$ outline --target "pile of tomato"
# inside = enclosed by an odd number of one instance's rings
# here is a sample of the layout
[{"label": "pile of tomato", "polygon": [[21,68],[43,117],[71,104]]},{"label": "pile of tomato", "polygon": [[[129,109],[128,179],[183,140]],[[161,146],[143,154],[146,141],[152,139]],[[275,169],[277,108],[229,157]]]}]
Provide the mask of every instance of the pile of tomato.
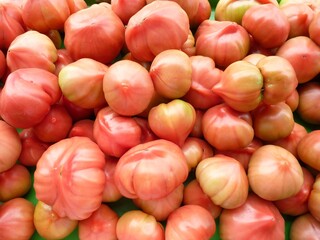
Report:
[{"label": "pile of tomato", "polygon": [[190,240],[231,239],[315,239],[320,233],[320,83],[318,79],[320,71],[320,2],[316,0],[219,1],[197,0],[122,0],[100,1],[68,0],[1,0],[0,8],[0,239],[115,239],[124,240],[143,239]]}]

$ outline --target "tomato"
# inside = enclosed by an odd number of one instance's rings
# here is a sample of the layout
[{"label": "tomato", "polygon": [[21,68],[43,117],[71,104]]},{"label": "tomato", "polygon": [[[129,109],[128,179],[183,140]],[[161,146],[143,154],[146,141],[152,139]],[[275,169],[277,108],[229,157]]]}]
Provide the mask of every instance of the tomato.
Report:
[{"label": "tomato", "polygon": [[233,158],[221,154],[217,154],[212,157],[204,159],[200,162],[196,168],[196,178],[200,185],[204,193],[210,197],[214,204],[229,209],[236,208],[242,205],[246,200],[248,195],[248,191],[249,187],[248,180],[246,173],[243,167],[240,162]]},{"label": "tomato", "polygon": [[317,44],[319,45],[320,41],[319,35],[320,27],[320,14],[316,12],[316,13],[313,14],[313,17],[310,23],[309,24],[308,32],[308,36]]},{"label": "tomato", "polygon": [[91,108],[92,109],[84,108],[80,107],[69,101],[66,97],[62,95],[61,100],[60,102],[62,103],[68,112],[71,117],[72,117],[74,123],[75,122],[80,120],[89,119],[93,119],[95,116],[95,109]]},{"label": "tomato", "polygon": [[199,183],[196,179],[194,179],[188,183],[187,184],[184,189],[183,196],[183,204],[186,205],[198,205],[208,210],[214,218],[218,218],[219,217],[222,210],[223,209],[219,206],[214,204],[210,197],[203,192]]},{"label": "tomato", "polygon": [[[125,27],[120,19],[110,8],[103,4],[94,4],[86,8],[80,10],[71,15],[65,22],[64,29],[65,36],[64,41],[65,47],[70,54],[70,55],[74,60],[78,60],[81,58],[90,58],[105,64],[112,62],[120,52],[124,43],[124,35]],[[94,43],[88,45],[88,42]]]},{"label": "tomato", "polygon": [[11,72],[21,68],[36,68],[45,70],[54,73],[55,71],[55,64],[54,64],[58,57],[56,48],[54,44],[50,38],[44,34],[34,30],[30,30],[23,33],[18,36],[13,40],[8,49],[7,56],[7,66]]},{"label": "tomato", "polygon": [[56,104],[52,105],[49,112],[48,113],[41,122],[33,126],[33,131],[40,141],[51,143],[57,142],[67,137],[72,126],[72,119],[71,117],[65,108],[62,104]]},{"label": "tomato", "polygon": [[149,125],[151,130],[159,137],[173,142],[181,147],[184,143],[186,139],[191,132],[195,123],[196,114],[194,109],[191,104],[179,99],[175,99],[167,103],[163,103],[158,105],[154,107],[149,111],[148,120]]},{"label": "tomato", "polygon": [[176,2],[170,1],[154,1],[146,5],[131,17],[126,27],[125,34],[125,41],[129,50],[135,58],[141,61],[152,61],[156,55],[165,50],[170,49],[180,49],[187,40],[190,28],[188,15]]},{"label": "tomato", "polygon": [[2,20],[0,24],[0,35],[2,36],[0,40],[0,49],[3,50],[7,50],[15,38],[26,31],[26,28],[24,22],[22,18],[22,12],[21,8],[12,1],[8,1],[6,2],[2,1],[0,5],[0,17]]},{"label": "tomato", "polygon": [[297,146],[297,153],[299,157],[300,160],[309,166],[319,171],[320,169],[319,159],[320,149],[320,130],[315,130],[311,132],[310,132],[302,137]]},{"label": "tomato", "polygon": [[164,240],[164,230],[162,225],[151,215],[147,214],[140,210],[131,210],[123,214],[119,219],[116,226],[116,231],[117,239],[126,240],[145,240],[149,239],[160,240]]},{"label": "tomato", "polygon": [[320,48],[313,40],[308,37],[304,36],[297,36],[289,39],[278,48],[275,55],[282,57],[286,59],[290,62],[296,73],[297,78],[299,83],[303,83],[307,82],[311,80],[319,73],[320,69]]},{"label": "tomato", "polygon": [[287,39],[289,35],[290,29],[290,25],[289,21],[287,17],[281,10],[278,6],[272,3],[268,3],[266,4],[261,4],[254,6],[250,7],[244,14],[242,18],[241,24],[248,32],[259,45],[265,48],[276,48],[281,46]]},{"label": "tomato", "polygon": [[[202,131],[204,135],[205,140],[215,148],[219,150],[235,150],[243,148],[247,146],[252,141],[254,136],[254,132],[251,121],[251,115],[248,113],[242,113],[235,110],[230,107],[225,103],[221,103],[208,109],[204,114],[202,120]],[[247,122],[246,118],[250,119]]]},{"label": "tomato", "polygon": [[183,97],[183,99],[191,104],[196,108],[205,110],[206,109],[222,102],[221,97],[216,94],[212,91],[212,87],[218,82],[219,82],[223,71],[216,67],[214,61],[209,57],[199,55],[194,56],[190,57],[192,69],[191,85],[187,93]]},{"label": "tomato", "polygon": [[270,142],[278,140],[289,136],[293,130],[295,121],[291,109],[285,102],[280,102],[276,104],[270,105],[263,103],[260,105],[252,112],[253,126],[255,136],[263,141]]},{"label": "tomato", "polygon": [[150,75],[148,71],[141,65],[133,61],[127,60],[120,60],[110,66],[106,72],[103,78],[103,89],[104,97],[107,102],[108,106],[112,109],[117,113],[126,116],[131,116],[139,114],[143,112],[148,106],[152,99],[154,92],[154,86]]},{"label": "tomato", "polygon": [[187,54],[189,57],[194,56],[196,55],[195,40],[193,32],[190,29],[187,40],[186,41],[181,48],[181,51]]},{"label": "tomato", "polygon": [[235,62],[231,64],[224,70],[222,74],[219,82],[212,87],[212,91],[223,99],[225,103],[234,109],[238,111],[244,112],[248,112],[253,110],[259,105],[262,100],[262,95],[261,91],[264,83],[262,74],[257,66],[245,60],[241,60]]},{"label": "tomato", "polygon": [[39,68],[23,68],[15,71],[10,74],[1,92],[0,109],[1,117],[8,123],[16,128],[29,128],[41,122],[49,112],[52,105],[58,102],[61,96],[61,91],[58,85],[58,81],[57,76],[50,72]]},{"label": "tomato", "polygon": [[[63,0],[57,0],[53,1],[49,0],[39,2],[32,0],[25,0],[22,9],[22,17],[24,22],[29,29],[35,30],[43,33],[47,33],[51,30],[63,30],[64,24],[66,20],[70,15],[69,7],[67,1]],[[50,11],[50,15],[46,14]]]},{"label": "tomato", "polygon": [[197,10],[195,14],[196,15],[191,16],[191,19],[189,16],[190,28],[193,29],[197,29],[200,24],[205,20],[209,19],[211,15],[211,8],[210,1],[206,0],[199,0],[198,3]]},{"label": "tomato", "polygon": [[22,240],[30,240],[35,231],[35,228],[33,222],[34,209],[34,205],[29,201],[23,198],[13,198],[0,205],[0,239],[13,240],[19,239]]},{"label": "tomato", "polygon": [[121,198],[122,196],[115,183],[115,179],[114,174],[115,174],[115,170],[118,160],[118,158],[107,156],[105,158],[105,166],[104,171],[106,179],[105,188],[104,186],[102,201],[105,202],[115,202]]},{"label": "tomato", "polygon": [[69,7],[70,13],[71,14],[83,9],[87,8],[88,6],[85,0],[66,0],[66,3],[67,1]]},{"label": "tomato", "polygon": [[109,206],[105,204],[101,204],[99,208],[89,217],[86,219],[79,221],[79,240],[117,240],[116,232],[116,228],[117,224],[119,218],[116,212],[112,210]]},{"label": "tomato", "polygon": [[205,56],[209,57],[213,59],[217,66],[225,68],[232,63],[240,60],[245,57],[248,53],[250,46],[250,40],[248,32],[244,29],[241,25],[234,22],[228,21],[204,20],[199,26],[195,34],[196,44],[196,54]]},{"label": "tomato", "polygon": [[[80,107],[88,109],[93,108],[99,107],[105,105],[105,100],[103,92],[103,79],[108,67],[104,64],[92,59],[88,58],[82,58],[67,65],[60,71],[59,76],[59,85],[62,92],[65,97],[71,102]],[[82,86],[85,85],[87,87],[79,89],[78,86]]]},{"label": "tomato", "polygon": [[3,51],[0,50],[0,80],[3,77],[6,72],[7,66],[6,62],[6,58],[3,52]]},{"label": "tomato", "polygon": [[251,192],[243,205],[237,208],[233,209],[223,209],[220,218],[219,229],[220,235],[222,239],[237,239],[242,240],[255,238],[263,240],[272,239],[285,239],[285,221],[283,217],[279,211],[273,203],[269,201],[263,199],[252,193]]},{"label": "tomato", "polygon": [[52,207],[46,204],[39,200],[36,204],[34,212],[34,221],[35,228],[37,232],[42,238],[49,239],[62,239],[66,237],[76,228],[78,224],[78,220],[72,220],[67,217],[60,217],[53,211]]},{"label": "tomato", "polygon": [[320,95],[320,83],[316,81],[312,81],[299,85],[298,90],[299,98],[299,102],[297,110],[298,115],[306,122],[310,124],[320,124],[320,105],[318,100]]},{"label": "tomato", "polygon": [[171,213],[175,210],[180,207],[181,204],[183,199],[183,195],[184,185],[182,184],[179,186],[166,196],[162,198],[151,200],[144,200],[137,198],[133,199],[133,203],[140,209],[144,212],[153,216],[154,216],[157,221],[165,221]]},{"label": "tomato", "polygon": [[98,209],[102,201],[102,195],[105,184],[105,176],[104,172],[105,160],[105,156],[96,143],[86,137],[75,137],[71,138],[67,138],[51,145],[42,155],[37,164],[34,174],[34,187],[37,199],[52,207],[52,210],[60,217],[67,217],[73,220],[81,220],[90,216],[94,211]]},{"label": "tomato", "polygon": [[315,237],[315,236],[319,236],[320,232],[320,225],[319,221],[314,218],[310,213],[306,213],[306,214],[301,215],[294,219],[291,225],[290,230],[290,239],[294,240],[305,239],[311,239]]},{"label": "tomato", "polygon": [[308,207],[309,211],[314,218],[318,221],[320,221],[320,209],[319,205],[320,197],[320,175],[318,174],[317,174],[314,180],[310,194],[308,200]]},{"label": "tomato", "polygon": [[22,146],[19,135],[16,129],[3,120],[0,120],[0,143],[1,141],[0,148],[0,173],[4,172],[4,171],[8,170],[15,165],[18,160],[20,154],[22,149]]},{"label": "tomato", "polygon": [[132,117],[124,116],[119,114],[114,111],[108,106],[103,108],[99,110],[96,117],[94,121],[93,132],[93,136],[96,142],[104,153],[107,155],[117,157],[121,157],[126,151],[140,143],[141,143],[142,130],[140,126]]},{"label": "tomato", "polygon": [[68,51],[64,48],[60,49],[57,49],[57,56],[58,56],[56,61],[55,62],[55,75],[59,76],[59,74],[62,68],[73,62],[73,60],[70,55]]},{"label": "tomato", "polygon": [[187,93],[191,86],[192,76],[192,67],[190,59],[188,55],[181,50],[173,49],[168,49],[170,50],[165,50],[160,53],[156,55],[151,64],[149,72],[153,82],[155,90],[158,94],[166,98],[170,99],[174,99],[179,98],[183,96]]},{"label": "tomato", "polygon": [[119,17],[125,25],[127,24],[130,18],[142,8],[146,5],[146,1],[144,0],[112,0],[111,3],[111,8]]},{"label": "tomato", "polygon": [[87,137],[91,139],[93,141],[95,141],[93,134],[93,130],[94,120],[88,119],[84,119],[78,121],[73,124],[68,134],[68,137],[81,136]]},{"label": "tomato", "polygon": [[298,36],[309,36],[309,27],[311,23],[314,18],[314,12],[311,8],[311,7],[304,3],[291,3],[293,4],[288,4],[283,6],[280,8],[282,12],[286,15],[289,21],[290,27],[289,38],[295,37]]},{"label": "tomato", "polygon": [[248,167],[248,178],[251,190],[260,197],[266,200],[273,201],[284,199],[293,196],[298,193],[302,186],[304,181],[302,168],[296,158],[287,150],[278,146],[268,144],[270,145],[264,145],[259,148],[252,154]]},{"label": "tomato", "polygon": [[309,211],[308,206],[308,199],[310,195],[314,181],[314,178],[310,171],[305,168],[302,168],[303,172],[304,181],[302,186],[298,193],[295,195],[291,197],[284,199],[276,201],[274,203],[281,213],[288,215],[296,216],[304,214],[308,212]]},{"label": "tomato", "polygon": [[37,163],[41,156],[44,152],[50,145],[50,143],[46,143],[38,139],[38,138],[35,134],[33,128],[27,128],[29,129],[24,129],[19,133],[22,146],[21,152],[19,157],[19,161],[22,165],[27,166],[36,166]]},{"label": "tomato", "polygon": [[181,240],[185,239],[196,240],[200,239],[205,240],[209,240],[214,234],[216,230],[216,225],[214,219],[208,210],[200,206],[196,205],[184,205],[172,212],[168,217],[166,226],[165,231],[165,239],[170,240]]},{"label": "tomato", "polygon": [[129,198],[139,198],[143,200],[159,199],[165,197],[186,180],[189,172],[186,159],[180,147],[173,142],[163,139],[158,139],[134,146],[121,156],[116,167],[114,175],[116,185],[123,196]]}]

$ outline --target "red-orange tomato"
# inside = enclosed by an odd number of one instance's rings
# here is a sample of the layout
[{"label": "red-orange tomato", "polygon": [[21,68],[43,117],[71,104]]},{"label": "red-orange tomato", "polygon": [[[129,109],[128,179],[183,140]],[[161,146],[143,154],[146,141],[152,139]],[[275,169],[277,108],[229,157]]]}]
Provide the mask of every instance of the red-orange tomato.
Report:
[{"label": "red-orange tomato", "polygon": [[63,105],[59,104],[54,104],[50,109],[48,113],[41,122],[33,126],[33,130],[38,139],[44,142],[51,143],[57,142],[67,137],[70,130],[72,126],[72,119],[71,117]]},{"label": "red-orange tomato", "polygon": [[73,60],[70,55],[68,51],[64,48],[62,49],[57,49],[57,60],[55,62],[55,75],[59,76],[59,74],[62,68],[73,62]]},{"label": "red-orange tomato", "polygon": [[31,179],[31,175],[28,169],[24,166],[20,164],[15,164],[15,165],[6,171],[0,173],[0,202],[4,202],[17,197],[23,197],[30,189],[32,185]]},{"label": "red-orange tomato", "polygon": [[82,240],[117,240],[116,232],[116,228],[117,224],[119,218],[116,212],[109,207],[109,206],[105,204],[101,204],[99,208],[88,218],[80,221],[78,226],[79,230],[79,239]]},{"label": "red-orange tomato", "polygon": [[80,107],[69,101],[66,97],[62,95],[61,100],[61,102],[64,106],[72,118],[74,122],[81,120],[88,119],[93,119],[95,115],[95,109],[91,108],[84,108]]},{"label": "red-orange tomato", "polygon": [[287,17],[281,10],[278,6],[272,3],[268,3],[266,4],[261,4],[254,6],[250,7],[244,14],[242,19],[241,24],[253,37],[256,42],[261,46],[265,48],[273,48],[280,47],[287,39],[289,35],[290,29],[290,25]]},{"label": "red-orange tomato", "polygon": [[126,25],[131,17],[143,7],[146,5],[146,1],[144,0],[112,0],[111,3],[111,8],[119,17],[125,25]]},{"label": "red-orange tomato", "polygon": [[320,43],[320,39],[319,35],[320,31],[320,13],[318,12],[314,14],[312,20],[309,25],[308,32],[309,36],[315,43],[319,45]]},{"label": "red-orange tomato", "polygon": [[320,169],[319,155],[320,153],[320,130],[315,130],[311,132],[310,132],[303,137],[300,141],[297,146],[297,152],[300,160],[309,166],[319,171]]},{"label": "red-orange tomato", "polygon": [[116,185],[123,196],[130,198],[139,198],[145,200],[157,199],[165,197],[186,180],[189,172],[186,159],[180,147],[172,142],[164,139],[158,139],[132,147],[131,149],[121,156],[116,167],[114,175]]},{"label": "red-orange tomato", "polygon": [[6,83],[1,92],[0,107],[1,117],[9,124],[17,128],[29,128],[41,122],[44,117],[49,113],[51,106],[57,102],[61,96],[61,91],[58,84],[58,79],[56,75],[45,70],[37,68],[22,68],[11,73],[8,77]]},{"label": "red-orange tomato", "polygon": [[293,221],[290,228],[290,239],[293,240],[308,239],[312,239],[316,236],[320,236],[320,225],[319,221],[312,216],[312,214],[308,213],[299,216],[293,220]]},{"label": "red-orange tomato", "polygon": [[102,201],[105,202],[115,202],[121,198],[122,196],[115,183],[115,179],[114,175],[116,166],[118,161],[118,158],[107,156],[106,155],[105,162],[105,166],[104,171],[106,179],[105,188],[104,186]]},{"label": "red-orange tomato", "polygon": [[170,49],[181,49],[186,40],[187,40],[190,28],[188,15],[181,7],[180,5],[172,1],[155,1],[146,5],[129,19],[125,32],[125,41],[129,50],[135,58],[141,61],[152,61],[156,55],[165,50]]},{"label": "red-orange tomato", "polygon": [[216,230],[216,225],[213,217],[210,212],[206,209],[198,205],[184,205],[172,212],[168,217],[166,226],[165,231],[165,240],[183,240],[187,239],[192,240],[198,240],[200,239],[205,240],[209,240],[214,234]]},{"label": "red-orange tomato", "polygon": [[219,231],[222,239],[236,239],[243,240],[252,239],[252,235],[253,236],[258,239],[264,240],[271,239],[285,239],[285,221],[280,212],[272,202],[265,200],[252,193],[248,197],[243,205],[235,209],[223,209],[223,210],[220,216]]},{"label": "red-orange tomato", "polygon": [[0,205],[0,239],[13,240],[30,240],[35,231],[33,220],[34,216],[34,205],[29,201],[23,198],[14,198]]},{"label": "red-orange tomato", "polygon": [[32,128],[26,128],[28,129],[23,129],[19,134],[21,139],[22,149],[19,157],[19,161],[22,165],[29,166],[36,166],[36,164],[44,152],[50,145],[49,143],[46,143],[38,139],[34,132]]},{"label": "red-orange tomato", "polygon": [[106,155],[117,157],[121,157],[126,151],[140,143],[141,143],[141,135],[142,133],[140,125],[131,117],[127,116],[123,116],[119,114],[114,111],[108,106],[99,110],[96,117],[94,121],[93,132],[94,139],[101,149]]},{"label": "red-orange tomato", "polygon": [[3,52],[3,51],[0,50],[0,79],[3,77],[6,72],[7,67],[6,62],[6,58]]},{"label": "red-orange tomato", "polygon": [[35,228],[37,232],[42,238],[49,239],[62,239],[70,235],[72,231],[76,228],[78,224],[78,220],[72,220],[67,217],[60,217],[53,211],[52,207],[46,204],[41,201],[37,201],[35,208],[34,215],[34,221]]},{"label": "red-orange tomato", "polygon": [[[124,34],[125,28],[120,18],[105,4],[101,3],[99,4],[94,4],[88,7],[78,11],[70,16],[66,21],[64,27],[65,37],[64,41],[65,47],[69,52],[71,57],[75,60],[82,58],[90,58],[103,63],[111,63],[120,52],[124,43]],[[88,42],[94,43],[88,45]]]},{"label": "red-orange tomato", "polygon": [[19,5],[12,2],[14,1],[8,1],[4,2],[4,1],[0,3],[0,16],[1,20],[0,25],[0,35],[2,36],[0,40],[0,49],[3,50],[7,50],[14,39],[18,36],[26,31],[26,28],[22,18],[22,9],[18,6]]},{"label": "red-orange tomato", "polygon": [[105,176],[104,172],[105,160],[105,156],[96,143],[86,137],[75,137],[71,138],[67,138],[51,145],[42,155],[37,164],[34,174],[34,187],[37,199],[52,207],[52,210],[60,217],[67,217],[74,220],[82,220],[90,216],[94,211],[98,209],[102,201],[102,195],[105,184]]},{"label": "red-orange tomato", "polygon": [[20,138],[18,133],[17,130],[6,122],[2,120],[0,120],[0,143],[1,141],[0,148],[0,173],[5,171],[9,169],[15,165],[18,160],[20,154],[22,149],[22,146]]},{"label": "red-orange tomato", "polygon": [[91,139],[93,141],[95,141],[93,134],[93,130],[94,120],[88,119],[84,119],[78,121],[73,124],[68,134],[68,137],[81,136],[87,137]]}]

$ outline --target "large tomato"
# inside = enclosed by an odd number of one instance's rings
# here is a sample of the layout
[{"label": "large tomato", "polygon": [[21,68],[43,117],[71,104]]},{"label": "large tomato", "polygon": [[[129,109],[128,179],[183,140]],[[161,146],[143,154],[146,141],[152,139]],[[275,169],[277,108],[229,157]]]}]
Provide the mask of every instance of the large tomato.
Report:
[{"label": "large tomato", "polygon": [[68,217],[74,220],[81,220],[90,216],[94,211],[98,209],[102,201],[102,196],[105,184],[105,176],[104,172],[105,160],[105,156],[96,143],[86,137],[72,137],[60,141],[52,145],[46,150],[38,161],[34,175],[34,187],[37,199],[52,207],[52,210],[60,217]]}]

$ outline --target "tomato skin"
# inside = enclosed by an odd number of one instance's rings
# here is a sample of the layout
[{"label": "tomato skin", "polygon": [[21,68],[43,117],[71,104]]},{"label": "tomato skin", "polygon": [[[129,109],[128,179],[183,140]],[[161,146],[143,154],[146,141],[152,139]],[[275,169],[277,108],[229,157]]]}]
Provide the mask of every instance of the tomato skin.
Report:
[{"label": "tomato skin", "polygon": [[124,25],[128,25],[127,24],[130,18],[142,8],[146,5],[146,1],[144,0],[112,0],[111,3],[111,8],[119,17],[122,21]]},{"label": "tomato skin", "polygon": [[190,18],[189,17],[190,23],[190,27],[191,29],[195,29],[205,20],[209,19],[211,15],[211,6],[209,1],[205,0],[199,0],[198,6],[195,15]]},{"label": "tomato skin", "polygon": [[299,98],[299,104],[297,110],[297,112],[302,119],[308,123],[313,124],[320,124],[320,105],[318,100],[320,95],[320,86],[319,82],[313,81],[302,84],[300,84],[298,88]]},{"label": "tomato skin", "polygon": [[295,70],[297,78],[299,83],[304,83],[312,80],[319,73],[320,69],[320,48],[311,38],[304,36],[297,36],[289,39],[278,48],[276,52],[276,55],[287,59]]},{"label": "tomato skin", "polygon": [[34,219],[33,221],[37,232],[42,238],[49,239],[62,239],[70,235],[72,231],[76,228],[78,224],[78,220],[72,220],[67,217],[59,217],[52,209],[52,207],[46,204],[41,201],[37,201],[34,212]]},{"label": "tomato skin", "polygon": [[214,204],[210,197],[203,192],[199,183],[195,178],[191,181],[185,186],[183,194],[183,204],[186,205],[198,205],[208,210],[214,218],[218,218],[219,217],[222,210],[223,209],[219,206]]},{"label": "tomato skin", "polygon": [[19,135],[16,129],[3,120],[0,120],[0,143],[1,141],[0,148],[0,173],[5,171],[8,170],[15,165],[18,160],[20,154],[22,149],[22,146]]},{"label": "tomato skin", "polygon": [[90,216],[101,204],[103,191],[105,184],[105,176],[104,172],[105,160],[105,156],[96,143],[86,137],[74,137],[67,138],[51,145],[42,155],[37,164],[34,174],[34,187],[37,199],[52,207],[52,210],[60,217],[67,217],[73,220],[81,220]]},{"label": "tomato skin", "polygon": [[[59,85],[63,94],[69,101],[82,108],[90,109],[102,106],[106,104],[103,92],[103,79],[108,67],[104,64],[95,60],[88,58],[82,58],[65,66],[60,72],[58,76],[59,81]],[[87,86],[84,88],[80,88],[77,86],[83,86]]]},{"label": "tomato skin", "polygon": [[104,174],[105,172],[106,181],[103,193],[102,201],[105,202],[115,202],[121,198],[122,196],[115,183],[115,179],[114,175],[116,166],[118,161],[118,158],[107,156],[105,158],[105,163]]},{"label": "tomato skin", "polygon": [[132,117],[124,116],[119,114],[114,111],[109,107],[105,107],[98,111],[96,118],[94,121],[93,131],[93,135],[96,142],[104,153],[107,155],[115,157],[121,157],[126,151],[135,146],[141,142],[142,131],[140,126]]},{"label": "tomato skin", "polygon": [[196,117],[196,113],[192,105],[180,99],[175,99],[167,103],[162,103],[154,107],[149,111],[148,118],[148,122],[151,130],[159,137],[173,142],[181,147],[184,143],[186,139],[191,132],[194,126]]},{"label": "tomato skin", "polygon": [[13,240],[19,239],[24,240],[29,240],[34,233],[35,229],[33,222],[34,209],[34,205],[29,201],[23,198],[14,198],[7,201],[0,206],[0,239]]},{"label": "tomato skin", "polygon": [[217,66],[222,68],[226,68],[230,64],[240,60],[248,54],[250,46],[250,40],[248,32],[244,29],[241,25],[234,22],[228,21],[204,20],[199,26],[195,34],[196,44],[196,54],[206,56],[212,58]]},{"label": "tomato skin", "polygon": [[80,10],[87,8],[88,6],[85,0],[66,0],[67,3],[69,7],[70,13],[71,14],[72,14]]},{"label": "tomato skin", "polygon": [[[124,34],[125,28],[119,17],[109,7],[101,3],[99,4],[94,4],[86,8],[80,10],[71,15],[66,21],[64,26],[65,36],[64,43],[67,50],[75,61],[81,58],[90,58],[105,64],[111,63],[120,52],[124,43]],[[95,43],[88,45],[87,41]],[[98,32],[100,34],[94,34]]]},{"label": "tomato skin", "polygon": [[314,13],[314,15],[309,25],[308,32],[309,37],[317,44],[319,45],[320,41],[319,35],[320,29],[320,14],[318,13]]},{"label": "tomato skin", "polygon": [[0,4],[0,17],[2,20],[0,24],[0,35],[2,36],[0,42],[0,49],[3,50],[7,50],[14,39],[18,36],[26,31],[26,28],[24,22],[22,18],[22,10],[19,6],[12,3],[12,1],[4,2]]},{"label": "tomato skin", "polygon": [[119,114],[126,116],[133,116],[142,113],[149,105],[151,101],[155,91],[151,76],[150,76],[148,71],[140,64],[136,62],[128,60],[121,60],[112,64],[106,72],[103,78],[103,91],[104,97],[109,107]]},{"label": "tomato skin", "polygon": [[247,176],[245,171],[243,167],[240,162],[233,158],[221,154],[217,154],[212,157],[204,159],[199,163],[196,169],[196,178],[200,185],[203,192],[209,196],[213,202],[215,204],[223,208],[231,209],[236,208],[242,205],[245,201],[247,199],[249,186]]},{"label": "tomato skin", "polygon": [[22,68],[11,73],[8,77],[6,83],[1,92],[0,107],[1,117],[8,123],[17,128],[29,128],[41,122],[42,120],[50,110],[51,106],[57,102],[61,96],[61,92],[59,88],[57,76],[50,72],[39,68]]},{"label": "tomato skin", "polygon": [[[52,73],[56,72],[55,71],[55,66],[54,62],[56,61],[58,57],[56,48],[54,44],[50,38],[44,34],[41,33],[34,30],[30,30],[23,33],[18,36],[13,40],[8,49],[7,56],[7,63],[8,69],[12,72],[18,69],[25,68],[37,68],[46,70]],[[29,60],[32,59],[32,61]]]},{"label": "tomato skin", "polygon": [[190,27],[187,13],[176,2],[170,1],[155,1],[146,5],[129,19],[125,32],[125,41],[129,50],[135,58],[141,61],[152,61],[156,55],[165,50],[170,49],[181,49],[188,37]]},{"label": "tomato skin", "polygon": [[223,209],[220,218],[219,231],[222,239],[237,239],[242,240],[255,238],[263,240],[272,239],[285,239],[285,221],[279,211],[272,202],[263,199],[252,193],[251,192],[243,205],[235,209]]},{"label": "tomato skin", "polygon": [[7,67],[6,60],[6,58],[3,52],[3,51],[0,50],[0,79],[5,75]]},{"label": "tomato skin", "polygon": [[170,240],[179,240],[186,239],[195,240],[199,239],[208,240],[213,236],[216,230],[216,225],[214,219],[208,210],[200,206],[196,205],[184,205],[172,212],[168,217],[166,226],[165,231],[165,239]]},{"label": "tomato skin", "polygon": [[[235,110],[230,107],[225,103],[221,103],[208,109],[204,114],[202,120],[202,131],[204,135],[205,140],[215,148],[218,150],[235,150],[243,148],[247,146],[253,139],[254,135],[254,131],[252,126],[250,122],[252,121],[249,113],[242,113]],[[243,115],[244,115],[249,118],[249,122],[245,120]]]},{"label": "tomato skin", "polygon": [[163,139],[157,139],[133,147],[120,157],[114,173],[116,185],[123,196],[129,198],[139,198],[143,200],[159,199],[165,197],[186,180],[189,172],[186,159],[180,147],[173,142]]},{"label": "tomato skin", "polygon": [[315,130],[311,132],[310,132],[303,137],[299,142],[297,146],[297,153],[298,155],[300,160],[309,166],[319,171],[320,169],[319,159],[320,149],[320,130]]},{"label": "tomato skin", "polygon": [[312,189],[308,199],[308,207],[309,211],[314,218],[318,221],[320,221],[320,210],[319,206],[320,196],[320,176],[318,173],[315,178],[315,180],[312,186]]},{"label": "tomato skin", "polygon": [[165,240],[163,226],[158,222],[156,220],[152,215],[147,214],[140,210],[131,210],[123,214],[119,219],[117,223],[116,230],[117,239],[126,240],[146,240],[150,239],[159,240]]},{"label": "tomato skin", "polygon": [[95,140],[93,134],[93,130],[94,120],[88,119],[84,119],[78,121],[73,124],[68,134],[68,137],[81,136],[87,137],[91,139],[91,140],[95,142]]},{"label": "tomato skin", "polygon": [[62,68],[73,62],[73,60],[70,55],[68,51],[64,48],[60,48],[62,49],[57,49],[57,60],[55,62],[55,75],[59,76],[59,74]]},{"label": "tomato skin", "polygon": [[29,129],[24,129],[19,133],[21,141],[22,147],[22,149],[19,157],[19,161],[22,165],[27,166],[36,166],[37,163],[41,156],[44,152],[50,145],[49,143],[46,143],[38,139],[38,138],[35,134],[32,128],[27,128]]},{"label": "tomato skin", "polygon": [[244,14],[242,18],[241,24],[253,37],[256,42],[261,46],[268,49],[280,47],[287,39],[289,35],[290,29],[290,25],[288,20],[286,16],[279,7],[271,3],[266,4],[262,4],[250,7]]},{"label": "tomato skin", "polygon": [[116,226],[119,218],[116,212],[113,211],[109,206],[105,204],[101,204],[101,205],[89,218],[79,221],[79,239],[82,240],[117,240],[116,231]]},{"label": "tomato skin", "polygon": [[[250,187],[254,193],[265,200],[274,201],[281,200],[293,196],[298,193],[302,186],[304,181],[302,168],[297,159],[287,150],[278,146],[269,144],[265,144],[259,148],[252,154],[248,167],[248,178]],[[264,180],[268,177],[269,181]]]},{"label": "tomato skin", "polygon": [[303,184],[301,188],[297,194],[289,198],[284,199],[277,201],[274,202],[275,206],[278,208],[281,213],[288,215],[294,216],[298,216],[309,212],[308,205],[308,201],[312,188],[314,182],[314,178],[310,171],[303,167],[302,169],[303,171],[304,180]]},{"label": "tomato skin", "polygon": [[63,104],[66,109],[71,117],[72,117],[74,123],[75,122],[80,120],[89,119],[93,119],[95,116],[95,109],[91,108],[92,109],[84,108],[80,107],[69,101],[66,97],[62,95],[60,103]]}]

